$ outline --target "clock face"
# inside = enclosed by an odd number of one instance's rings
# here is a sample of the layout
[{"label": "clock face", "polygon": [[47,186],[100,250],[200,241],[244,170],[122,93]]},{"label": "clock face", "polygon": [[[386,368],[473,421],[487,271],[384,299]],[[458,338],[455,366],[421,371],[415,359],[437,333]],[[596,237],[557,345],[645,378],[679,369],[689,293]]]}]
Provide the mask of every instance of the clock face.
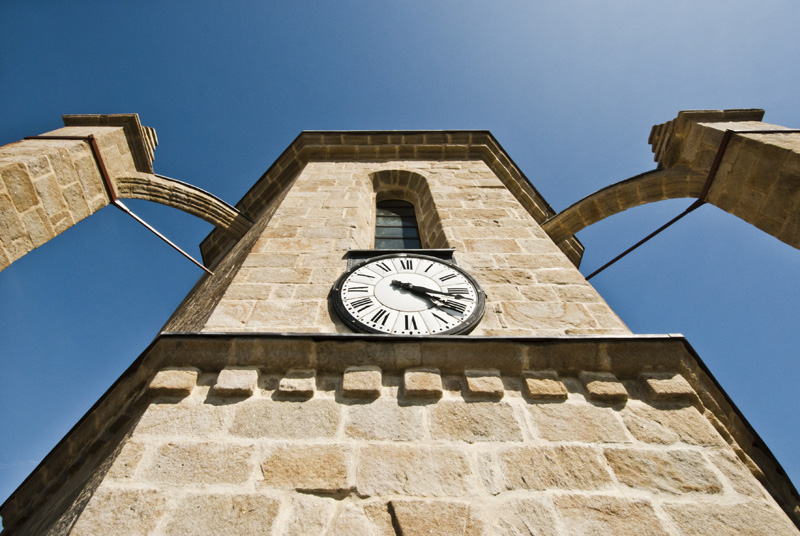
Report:
[{"label": "clock face", "polygon": [[403,335],[419,335],[469,333],[482,318],[485,306],[485,295],[476,281],[467,273],[453,264],[436,258],[422,255],[401,253],[377,257],[352,268],[343,274],[334,286],[332,292],[334,308],[341,319],[355,331]]}]

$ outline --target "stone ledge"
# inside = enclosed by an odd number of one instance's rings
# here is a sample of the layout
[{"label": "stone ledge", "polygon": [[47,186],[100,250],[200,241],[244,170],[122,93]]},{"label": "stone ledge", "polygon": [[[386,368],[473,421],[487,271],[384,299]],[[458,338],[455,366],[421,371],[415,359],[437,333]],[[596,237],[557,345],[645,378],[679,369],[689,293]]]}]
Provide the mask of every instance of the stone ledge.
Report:
[{"label": "stone ledge", "polygon": [[[522,377],[523,371],[552,370],[561,376],[576,376],[581,371],[611,371],[624,382],[637,381],[641,374],[672,371],[680,373],[700,397],[699,408],[747,463],[754,464],[751,469],[763,476],[767,489],[772,490],[773,497],[796,522],[800,523],[798,494],[762,441],[741,416],[688,343],[680,336],[555,337],[551,338],[442,336],[429,338],[323,334],[173,334],[160,335],[55,448],[0,509],[6,529],[18,529],[27,517],[39,516],[44,502],[67,487],[76,485],[76,475],[93,471],[96,458],[83,456],[100,448],[112,427],[136,418],[135,404],[145,404],[149,385],[159,370],[192,367],[196,371],[217,372],[227,367],[257,367],[262,373],[283,374],[299,361],[326,374],[341,373],[350,365],[347,356],[368,357],[369,364],[396,375],[409,368],[423,367],[432,349],[442,347],[445,340],[456,349],[447,358],[436,358],[443,375],[460,376],[466,367],[457,350],[464,349],[476,359],[483,353],[486,357],[483,363],[500,371],[503,376]],[[89,460],[89,465],[64,472],[64,460]],[[335,347],[341,350],[336,360],[319,361],[322,346],[326,355]],[[498,365],[492,362],[498,348],[505,348]],[[242,430],[242,438],[258,432]]]}]

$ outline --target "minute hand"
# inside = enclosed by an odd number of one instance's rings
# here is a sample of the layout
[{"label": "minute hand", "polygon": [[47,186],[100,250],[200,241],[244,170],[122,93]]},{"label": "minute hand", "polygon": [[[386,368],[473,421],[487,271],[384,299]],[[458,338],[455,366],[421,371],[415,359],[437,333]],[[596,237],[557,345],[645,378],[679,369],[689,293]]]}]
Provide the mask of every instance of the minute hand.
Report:
[{"label": "minute hand", "polygon": [[435,294],[445,296],[449,296],[471,301],[471,299],[467,297],[460,294],[455,293],[443,292],[412,284],[412,283],[397,281],[399,280],[393,280],[391,285],[401,287],[411,291],[417,293],[421,292],[427,294]]}]

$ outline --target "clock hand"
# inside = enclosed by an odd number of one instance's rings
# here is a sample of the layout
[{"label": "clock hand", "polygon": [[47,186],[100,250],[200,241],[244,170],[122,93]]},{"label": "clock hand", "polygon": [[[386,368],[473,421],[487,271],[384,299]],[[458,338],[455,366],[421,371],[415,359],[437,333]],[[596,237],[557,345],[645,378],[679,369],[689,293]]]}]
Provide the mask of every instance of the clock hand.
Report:
[{"label": "clock hand", "polygon": [[432,295],[431,293],[452,296],[452,294],[436,291],[408,283],[395,280],[390,283],[394,286],[406,289],[429,300],[437,307],[449,309],[463,314],[466,310],[466,305],[453,301],[441,298],[438,296]]},{"label": "clock hand", "polygon": [[419,293],[414,291],[422,292],[428,294],[434,294],[446,296],[450,296],[470,301],[472,301],[471,298],[464,296],[461,294],[455,293],[443,292],[416,285],[406,282],[402,282],[398,280],[393,280],[391,284],[411,291],[417,293]]}]

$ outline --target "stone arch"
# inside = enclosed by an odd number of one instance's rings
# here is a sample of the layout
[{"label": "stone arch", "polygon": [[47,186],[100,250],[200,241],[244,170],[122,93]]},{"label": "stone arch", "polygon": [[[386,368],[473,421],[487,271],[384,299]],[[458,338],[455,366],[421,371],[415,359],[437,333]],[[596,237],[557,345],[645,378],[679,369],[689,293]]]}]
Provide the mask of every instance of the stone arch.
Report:
[{"label": "stone arch", "polygon": [[178,209],[200,218],[225,231],[237,239],[243,236],[252,225],[252,221],[232,206],[206,191],[184,182],[152,174],[139,173],[116,178],[115,183],[117,197],[124,199],[140,199],[158,203]]},{"label": "stone arch", "polygon": [[423,247],[431,249],[442,249],[450,247],[443,230],[440,217],[435,204],[426,178],[420,174],[404,170],[383,170],[370,174],[375,195],[375,202],[395,199],[409,202],[413,204],[416,210],[417,220]]},{"label": "stone arch", "polygon": [[542,227],[556,244],[568,238],[589,225],[630,208],[653,202],[678,198],[696,198],[700,196],[706,180],[706,174],[698,173],[688,168],[677,167],[669,169],[658,169],[644,173],[606,187],[580,200],[545,222]]}]

